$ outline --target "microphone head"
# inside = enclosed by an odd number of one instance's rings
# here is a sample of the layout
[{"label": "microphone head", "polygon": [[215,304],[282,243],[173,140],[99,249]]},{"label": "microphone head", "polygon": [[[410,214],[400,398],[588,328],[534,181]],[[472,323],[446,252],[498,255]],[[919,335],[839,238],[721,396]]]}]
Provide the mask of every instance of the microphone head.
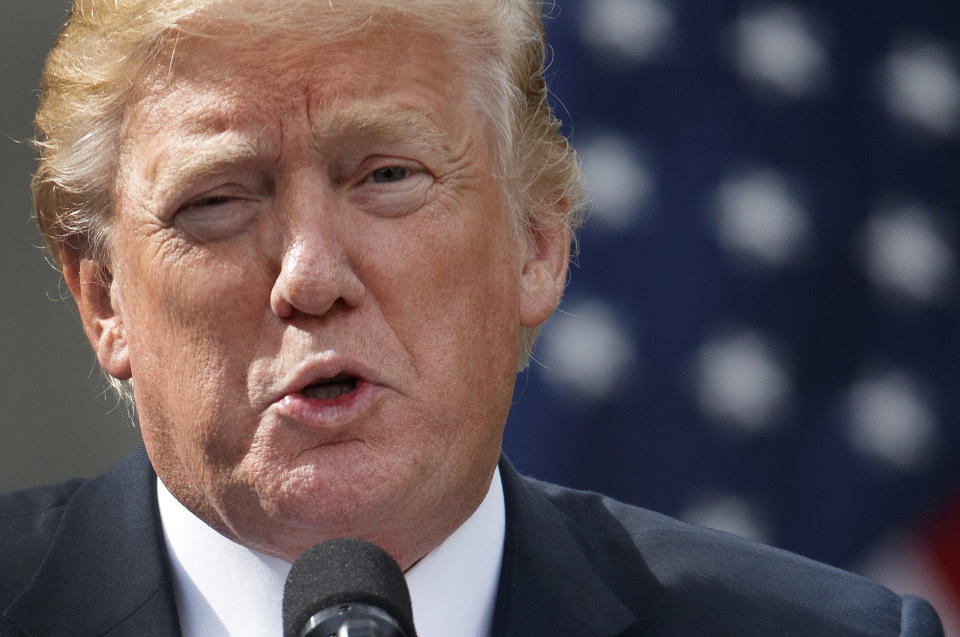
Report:
[{"label": "microphone head", "polygon": [[336,539],[318,544],[301,554],[293,564],[285,583],[283,598],[283,615],[284,637],[299,637],[299,632],[312,617],[323,610],[347,604],[366,604],[383,610],[394,619],[408,637],[415,637],[409,592],[401,569],[383,549],[371,543],[353,539]]}]

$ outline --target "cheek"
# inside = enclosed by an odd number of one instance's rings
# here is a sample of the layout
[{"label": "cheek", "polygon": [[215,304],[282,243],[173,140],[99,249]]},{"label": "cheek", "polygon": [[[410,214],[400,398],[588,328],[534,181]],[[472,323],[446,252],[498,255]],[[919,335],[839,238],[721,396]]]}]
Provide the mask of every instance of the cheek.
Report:
[{"label": "cheek", "polygon": [[[268,308],[269,286],[248,258],[201,258],[188,255],[175,259],[163,257],[144,248],[140,258],[122,271],[126,278],[121,284],[125,328],[130,346],[133,381],[142,423],[148,428],[183,432],[179,444],[187,443],[208,448],[214,443],[222,445],[227,454],[233,445],[214,440],[222,435],[215,425],[225,414],[241,410],[248,402],[242,391],[248,359],[261,329],[263,308]],[[242,438],[239,431],[233,431],[234,438]]]},{"label": "cheek", "polygon": [[[369,255],[367,265],[378,274],[367,277],[368,288],[375,297],[385,320],[414,360],[420,374],[435,374],[434,382],[448,387],[453,383],[475,384],[491,381],[491,376],[504,376],[511,388],[516,365],[519,313],[519,272],[508,228],[496,226],[497,220],[484,220],[480,215],[491,217],[490,213],[473,211],[477,218],[465,218],[454,215],[425,217],[404,229],[399,240],[395,235],[390,242],[380,241],[376,233],[366,233],[367,244],[361,254]],[[465,395],[476,397],[479,391],[473,386]]]},{"label": "cheek", "polygon": [[271,281],[254,247],[244,242],[214,248],[179,250],[178,240],[164,237],[161,230],[148,240],[128,248],[125,253],[135,255],[123,270],[125,277],[123,298],[132,322],[135,341],[138,337],[151,340],[162,349],[178,346],[182,350],[202,350],[208,342],[214,345],[219,341],[236,339],[252,321],[261,319],[257,309],[268,308]]}]

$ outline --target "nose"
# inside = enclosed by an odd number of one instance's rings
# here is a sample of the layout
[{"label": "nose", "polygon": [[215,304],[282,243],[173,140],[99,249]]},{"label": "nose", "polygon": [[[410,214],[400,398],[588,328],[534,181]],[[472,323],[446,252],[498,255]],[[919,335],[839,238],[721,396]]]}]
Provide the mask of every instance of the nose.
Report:
[{"label": "nose", "polygon": [[321,215],[305,215],[304,221],[291,228],[284,251],[280,271],[271,291],[270,301],[272,312],[281,319],[288,319],[299,313],[312,316],[323,316],[339,305],[350,307],[358,306],[364,292],[363,284],[350,263],[340,233],[329,223],[325,223]]}]

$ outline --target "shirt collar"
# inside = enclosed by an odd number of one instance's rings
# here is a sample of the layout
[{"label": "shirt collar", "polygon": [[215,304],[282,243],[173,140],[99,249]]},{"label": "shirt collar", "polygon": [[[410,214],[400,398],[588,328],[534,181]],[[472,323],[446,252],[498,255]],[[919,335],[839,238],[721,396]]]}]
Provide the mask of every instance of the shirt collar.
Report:
[{"label": "shirt collar", "polygon": [[[159,508],[167,551],[172,567],[176,600],[183,637],[256,636],[282,634],[282,590],[290,564],[282,560],[256,552],[229,540],[208,526],[180,503],[158,479],[157,484]],[[486,496],[474,513],[438,546],[407,571],[405,576],[410,592],[418,637],[487,637],[490,633],[500,572],[505,531],[505,511],[501,478],[497,467]]]}]

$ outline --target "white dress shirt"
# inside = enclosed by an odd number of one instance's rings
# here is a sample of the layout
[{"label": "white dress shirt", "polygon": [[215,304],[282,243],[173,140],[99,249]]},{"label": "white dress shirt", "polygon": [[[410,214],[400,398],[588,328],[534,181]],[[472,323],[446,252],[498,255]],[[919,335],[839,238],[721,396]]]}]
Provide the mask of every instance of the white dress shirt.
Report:
[{"label": "white dress shirt", "polygon": [[[176,604],[184,637],[258,637],[282,635],[282,591],[291,564],[246,548],[227,539],[208,526],[176,500],[158,478],[157,487],[160,513],[167,550],[172,566]],[[501,565],[505,527],[505,514],[501,479],[497,468],[487,494],[477,509],[453,534],[406,572],[405,577],[410,591],[415,625],[419,637],[489,637]]]}]

